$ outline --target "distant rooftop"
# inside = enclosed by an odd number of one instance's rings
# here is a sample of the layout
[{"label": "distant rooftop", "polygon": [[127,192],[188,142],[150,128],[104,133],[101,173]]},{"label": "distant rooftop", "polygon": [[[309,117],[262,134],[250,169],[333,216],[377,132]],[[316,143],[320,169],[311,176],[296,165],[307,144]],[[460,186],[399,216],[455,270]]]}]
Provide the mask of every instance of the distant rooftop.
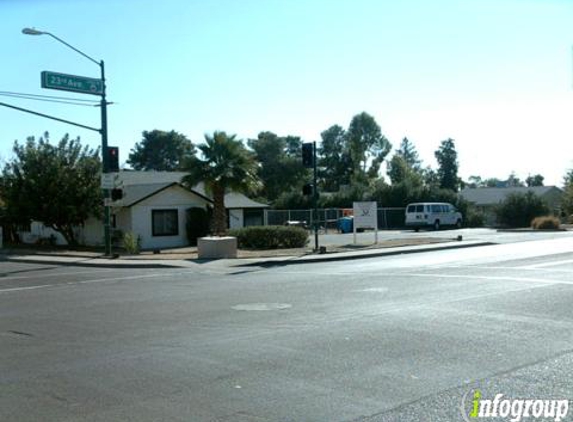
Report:
[{"label": "distant rooftop", "polygon": [[517,187],[497,188],[495,187],[491,188],[487,187],[483,188],[467,188],[461,191],[460,194],[464,199],[477,205],[489,205],[498,204],[504,200],[509,194],[516,193],[523,193],[532,192],[538,196],[542,197],[549,193],[556,192],[561,192],[561,189],[555,186],[538,186],[534,187]]}]

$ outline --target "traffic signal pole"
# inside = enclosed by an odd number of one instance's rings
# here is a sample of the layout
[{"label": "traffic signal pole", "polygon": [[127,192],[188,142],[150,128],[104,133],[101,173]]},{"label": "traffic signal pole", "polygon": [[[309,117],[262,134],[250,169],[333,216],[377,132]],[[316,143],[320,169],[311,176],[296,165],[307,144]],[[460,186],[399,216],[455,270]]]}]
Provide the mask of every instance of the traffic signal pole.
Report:
[{"label": "traffic signal pole", "polygon": [[[45,88],[57,89],[97,95],[101,96],[100,107],[101,105],[101,129],[96,129],[83,125],[35,112],[11,106],[6,106],[19,110],[67,123],[93,130],[99,131],[101,135],[102,149],[102,174],[110,173],[108,151],[107,103],[106,96],[105,73],[104,60],[98,61],[50,32],[38,30],[34,28],[24,28],[21,32],[27,35],[47,35],[91,61],[100,67],[101,75],[101,92],[97,91],[97,87],[87,90],[86,88],[72,89],[63,85],[55,86],[44,86],[44,79],[41,86]],[[104,234],[105,256],[112,257],[111,236],[111,228],[110,224],[111,218],[111,212],[109,204],[110,198],[110,189],[103,189],[104,199]],[[76,77],[72,75],[64,75],[84,81],[91,78]],[[0,105],[6,105],[1,102]]]},{"label": "traffic signal pole", "polygon": [[315,250],[315,252],[319,250],[318,223],[318,200],[317,177],[317,161],[316,140],[313,143],[313,192],[314,212],[315,216],[314,221]]},{"label": "traffic signal pole", "polygon": [[[106,90],[105,71],[104,62],[102,59],[99,63],[101,71],[102,88],[101,103],[101,133],[103,174],[109,173],[108,135],[107,118],[107,109]],[[111,194],[109,189],[103,189],[104,201],[104,232],[105,256],[112,257],[111,232],[111,210],[109,204]]]},{"label": "traffic signal pole", "polygon": [[[312,224],[314,229],[315,245],[315,251],[319,251],[318,226],[318,200],[317,177],[317,154],[316,141],[309,143],[303,143],[302,148],[302,163],[305,168],[313,168],[313,181],[312,185],[306,184],[303,188],[303,195],[313,195],[313,209],[311,213]],[[313,190],[309,190],[311,186]]]}]

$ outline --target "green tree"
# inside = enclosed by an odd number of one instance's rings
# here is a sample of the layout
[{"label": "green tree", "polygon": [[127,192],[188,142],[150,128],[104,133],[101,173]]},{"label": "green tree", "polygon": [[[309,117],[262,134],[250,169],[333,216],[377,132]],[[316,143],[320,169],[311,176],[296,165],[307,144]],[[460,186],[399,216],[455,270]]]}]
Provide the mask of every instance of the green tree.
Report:
[{"label": "green tree", "polygon": [[302,149],[302,142],[300,138],[294,136],[280,137],[271,132],[261,132],[256,139],[252,139],[248,140],[248,145],[254,152],[257,160],[260,164],[258,171],[258,175],[263,184],[261,195],[268,200],[273,201],[277,199],[283,192],[300,188],[304,182],[308,175],[308,170],[303,167],[301,159]]},{"label": "green tree", "polygon": [[227,219],[224,198],[226,193],[230,191],[250,193],[261,187],[257,172],[257,163],[252,153],[246,149],[241,141],[236,139],[236,135],[228,135],[222,131],[215,131],[213,136],[205,135],[205,143],[198,146],[203,158],[195,158],[188,160],[188,174],[183,179],[183,183],[191,188],[200,182],[204,182],[207,192],[213,196],[213,230],[216,235],[224,235],[227,230]]},{"label": "green tree", "polygon": [[352,163],[346,140],[346,132],[340,125],[334,125],[321,133],[321,137],[322,141],[319,147],[319,158],[320,176],[323,187],[327,192],[335,192],[339,190],[341,185],[349,185],[352,173]]},{"label": "green tree", "polygon": [[570,184],[573,184],[573,169],[571,170],[569,170],[564,177],[563,182],[564,180],[564,186],[566,186]]},{"label": "green tree", "polygon": [[302,157],[302,142],[303,144],[301,137],[289,135],[283,138],[286,145],[286,154],[290,157]]},{"label": "green tree", "polygon": [[505,183],[499,179],[497,178],[489,178],[484,181],[485,188],[486,187],[504,187],[505,185]]},{"label": "green tree", "polygon": [[140,143],[136,143],[129,155],[127,163],[137,170],[173,171],[180,170],[185,166],[185,161],[189,159],[195,155],[195,148],[191,141],[184,135],[174,131],[169,132],[157,130],[151,131],[144,131],[142,135],[143,139]]},{"label": "green tree", "polygon": [[512,171],[508,178],[504,183],[505,187],[524,187],[525,185],[523,181],[522,182],[518,176]]},{"label": "green tree", "polygon": [[563,213],[570,218],[573,214],[573,170],[569,170],[564,177],[564,189],[563,187],[564,192],[561,201],[561,208]]},{"label": "green tree", "polygon": [[549,209],[540,197],[530,191],[526,193],[515,193],[508,195],[504,201],[497,207],[495,211],[500,223],[510,227],[528,227],[535,217],[546,215],[549,213]]},{"label": "green tree", "polygon": [[544,184],[544,178],[541,174],[537,174],[532,176],[531,175],[527,177],[525,182],[528,187],[543,186]]},{"label": "green tree", "polygon": [[413,170],[417,172],[421,172],[421,165],[422,163],[420,159],[417,151],[413,143],[405,136],[401,142],[399,149],[396,152],[397,155],[401,156],[409,167]]},{"label": "green tree", "polygon": [[427,189],[434,190],[440,189],[440,178],[438,173],[429,166],[422,170],[422,174],[424,185]]},{"label": "green tree", "polygon": [[367,182],[370,180],[378,178],[380,166],[390,151],[392,146],[388,139],[382,135],[380,127],[372,116],[365,112],[363,112],[353,117],[347,132],[347,142],[350,155],[354,182]]},{"label": "green tree", "polygon": [[13,147],[14,158],[4,166],[0,183],[0,195],[4,200],[7,214],[20,220],[36,220],[61,233],[69,245],[77,244],[74,227],[83,225],[88,217],[101,215],[103,200],[100,186],[101,162],[99,158],[99,151],[81,145],[79,137],[72,141],[67,134],[55,146],[49,142],[49,136],[47,132],[37,142],[34,137],[29,137],[23,146],[16,142]]},{"label": "green tree", "polygon": [[395,185],[399,183],[408,182],[408,185],[412,187],[419,187],[423,185],[424,178],[423,177],[424,172],[421,167],[421,161],[416,150],[414,144],[404,137],[399,148],[388,163],[387,170],[387,174],[390,178],[392,184]]},{"label": "green tree", "polygon": [[402,155],[396,153],[389,162],[388,165],[387,175],[388,175],[393,186],[400,183],[407,182],[414,187],[421,187],[423,184],[423,179],[421,171],[417,171],[413,168],[410,165]]},{"label": "green tree", "polygon": [[455,144],[453,139],[449,138],[446,140],[442,141],[439,149],[434,153],[439,165],[437,174],[441,188],[451,190],[457,192],[460,185],[460,180],[458,176],[458,167],[457,152],[455,148]]},{"label": "green tree", "polygon": [[480,177],[482,176],[473,175],[468,178],[468,183],[467,181],[466,186],[469,188],[480,188],[485,186],[485,181]]}]

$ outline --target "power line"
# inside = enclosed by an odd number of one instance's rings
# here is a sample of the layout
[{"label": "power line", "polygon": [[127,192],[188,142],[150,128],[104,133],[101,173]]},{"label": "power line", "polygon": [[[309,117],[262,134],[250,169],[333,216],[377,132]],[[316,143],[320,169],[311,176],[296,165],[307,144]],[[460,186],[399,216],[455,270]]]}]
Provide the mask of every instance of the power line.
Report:
[{"label": "power line", "polygon": [[50,102],[67,104],[71,105],[88,106],[92,106],[96,105],[100,102],[96,100],[91,100],[76,98],[63,97],[21,93],[16,92],[4,91],[0,91],[0,96],[3,96],[16,98],[32,100]]},{"label": "power line", "polygon": [[21,93],[8,91],[0,91],[0,94],[19,95],[32,97],[43,98],[57,99],[64,100],[71,100],[83,102],[99,102],[99,100],[95,100],[79,98],[62,97],[58,96],[53,96],[34,94]]}]

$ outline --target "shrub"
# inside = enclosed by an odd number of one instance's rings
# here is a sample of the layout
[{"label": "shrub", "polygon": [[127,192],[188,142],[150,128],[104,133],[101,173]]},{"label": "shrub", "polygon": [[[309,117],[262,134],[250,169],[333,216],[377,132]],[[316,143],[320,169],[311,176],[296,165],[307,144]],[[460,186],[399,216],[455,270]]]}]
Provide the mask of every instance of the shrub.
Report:
[{"label": "shrub", "polygon": [[467,209],[466,214],[463,215],[464,219],[463,223],[465,227],[475,228],[478,227],[483,227],[485,220],[485,216],[483,212],[474,207],[470,206]]},{"label": "shrub", "polygon": [[138,254],[140,250],[140,238],[133,233],[131,232],[126,232],[123,236],[123,246],[128,254]]},{"label": "shrub", "polygon": [[510,194],[495,210],[500,224],[510,227],[526,227],[530,226],[532,220],[536,217],[548,214],[549,210],[547,206],[540,197],[530,191],[525,194],[518,193]]},{"label": "shrub", "polygon": [[203,208],[194,207],[187,210],[186,231],[188,240],[191,246],[196,246],[198,238],[205,236],[209,233],[210,213]]},{"label": "shrub", "polygon": [[558,218],[553,216],[544,216],[540,217],[536,217],[531,223],[531,227],[534,229],[539,230],[555,229],[559,229],[560,225],[560,222]]},{"label": "shrub", "polygon": [[298,227],[274,226],[253,226],[249,227],[230,230],[228,235],[237,237],[239,248],[248,249],[270,249],[295,248],[304,247],[308,242],[308,233],[305,229]]}]

